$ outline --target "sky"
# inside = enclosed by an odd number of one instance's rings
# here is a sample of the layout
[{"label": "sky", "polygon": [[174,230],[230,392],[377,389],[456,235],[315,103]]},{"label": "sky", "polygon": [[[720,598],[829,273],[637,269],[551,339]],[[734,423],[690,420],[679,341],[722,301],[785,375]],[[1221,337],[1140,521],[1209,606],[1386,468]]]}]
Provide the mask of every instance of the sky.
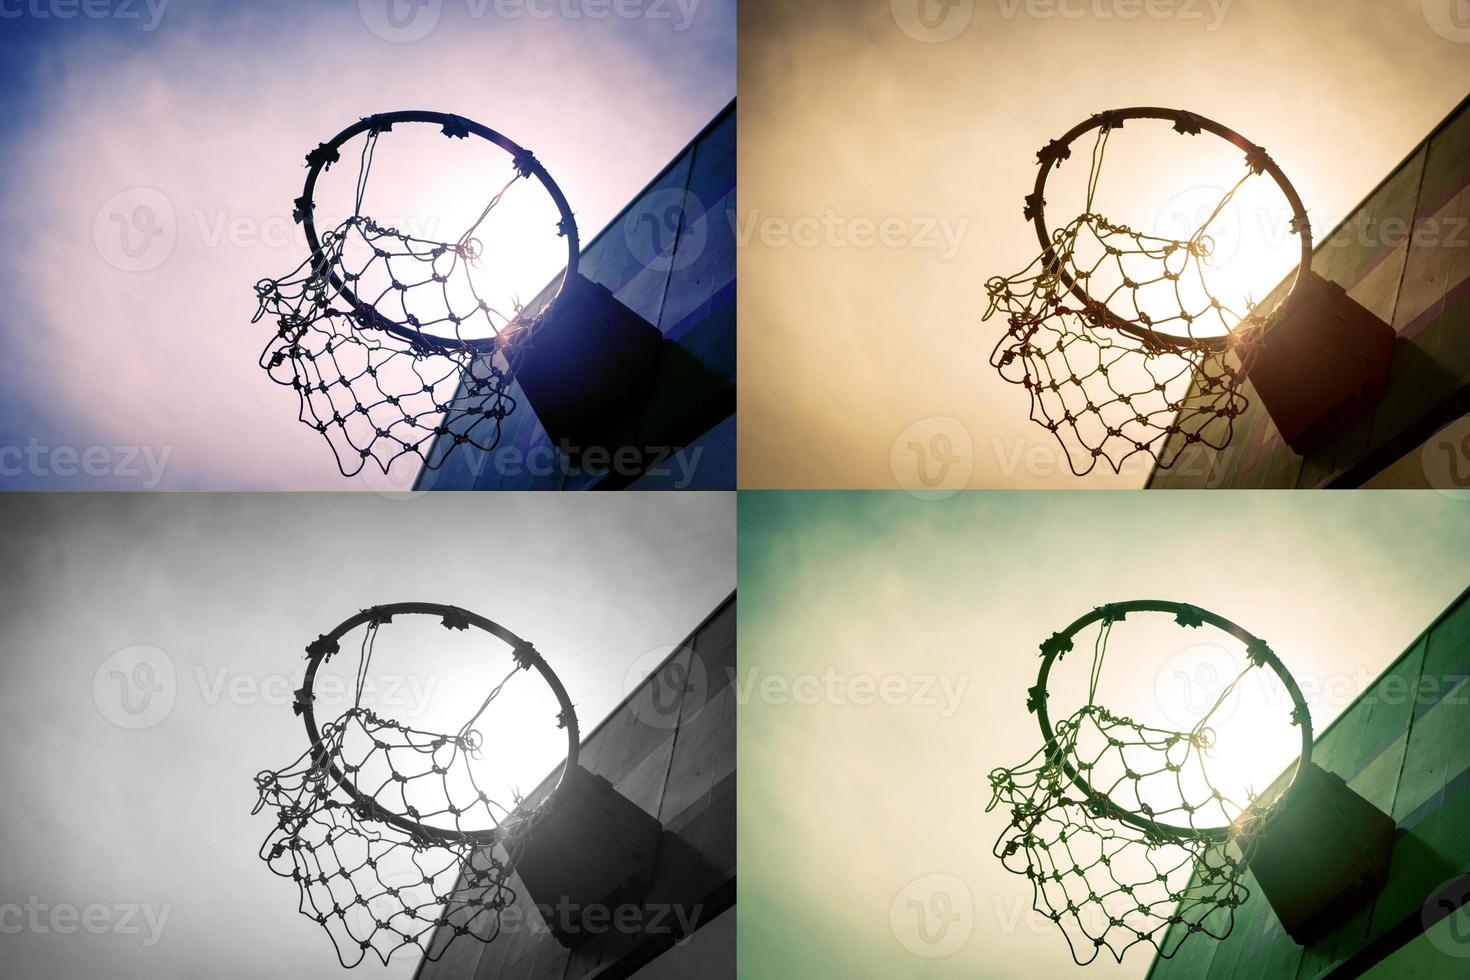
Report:
[{"label": "sky", "polygon": [[[995,979],[1066,976],[1075,970],[1065,940],[1030,910],[1030,884],[1001,867],[990,851],[1007,822],[1002,811],[988,812],[991,770],[1020,764],[1042,745],[1026,692],[1035,683],[1040,643],[1099,604],[1134,599],[1166,599],[1203,607],[1232,620],[1270,644],[1302,687],[1317,731],[1325,729],[1470,583],[1470,513],[1447,494],[1364,492],[1340,495],[1259,492],[1248,494],[971,493],[934,501],[896,492],[741,493],[740,543],[741,814],[739,846],[742,860],[741,964],[752,976]],[[1102,704],[1143,721],[1155,716],[1186,729],[1229,676],[1196,656],[1204,635],[1185,630],[1175,646],[1135,643],[1116,632],[1105,663]],[[1288,702],[1264,688],[1219,729],[1221,749],[1246,748],[1247,766],[1230,774],[1261,791],[1296,755],[1300,738],[1287,720]],[[1073,655],[1058,668],[1050,704],[1080,706],[1076,673],[1090,662]],[[1100,956],[1088,976],[1142,978],[1151,956],[1139,949],[1119,966]],[[910,904],[952,916],[948,932],[918,933]]]},{"label": "sky", "polygon": [[[1105,466],[1078,480],[1050,434],[1029,422],[1026,392],[1001,380],[989,364],[1001,321],[984,322],[988,278],[1020,272],[1038,253],[1035,231],[1021,215],[1042,146],[1100,110],[1133,106],[1180,107],[1222,122],[1268,150],[1300,191],[1319,237],[1343,219],[1470,92],[1470,34],[1456,0],[1376,0],[1369,2],[1250,0],[897,0],[875,2],[745,0],[741,5],[742,229],[748,244],[741,257],[742,486],[876,488],[916,485],[905,446],[922,443],[950,462],[946,487],[1138,487],[1149,474],[1141,456],[1116,475]],[[1135,168],[1109,171],[1108,189],[1195,210],[1202,189],[1219,189],[1187,147],[1165,144]],[[1259,301],[1292,266],[1280,264],[1284,219],[1278,206],[1270,234],[1235,243],[1232,269]],[[1167,213],[1143,207],[1108,216],[1145,229]],[[1111,147],[1115,151],[1144,130],[1132,124]],[[1059,177],[1081,180],[1083,153]],[[1048,191],[1058,213],[1076,216]]]},{"label": "sky", "polygon": [[[286,767],[306,749],[306,735],[290,704],[304,668],[305,645],[368,605],[417,600],[458,605],[494,620],[535,645],[570,692],[583,733],[590,732],[695,628],[736,587],[733,494],[499,495],[456,494],[394,499],[371,494],[209,495],[11,495],[0,498],[0,563],[12,570],[0,597],[7,632],[0,664],[0,717],[9,751],[0,758],[0,849],[7,855],[0,911],[5,976],[146,978],[321,977],[340,969],[329,937],[298,911],[295,885],[272,874],[256,855],[275,821],[265,812],[254,816],[257,772]],[[477,701],[506,671],[471,670],[452,650],[399,644],[389,660],[375,658],[368,698],[392,717],[426,727],[469,696]],[[483,724],[485,766],[511,765],[566,745],[544,691],[525,686],[527,673],[508,685]],[[356,975],[407,978],[418,962],[407,955],[386,968],[366,960]],[[513,781],[525,793],[551,769]],[[74,915],[101,916],[92,929],[77,929]],[[33,909],[42,927],[14,927]]]},{"label": "sky", "polygon": [[[464,115],[497,129],[537,154],[571,200],[585,242],[598,232],[735,96],[734,4],[729,0],[603,4],[541,0],[153,1],[98,0],[82,5],[27,0],[0,11],[0,74],[14,110],[0,121],[0,214],[10,232],[0,250],[0,280],[11,299],[0,322],[0,352],[9,368],[0,403],[0,447],[6,485],[41,488],[348,489],[321,437],[298,422],[295,394],[272,383],[256,363],[273,327],[254,323],[257,281],[287,273],[306,257],[305,242],[291,218],[307,152],[365,114],[422,107]],[[476,202],[437,202],[430,193],[419,197],[448,211],[409,216],[440,232]],[[522,300],[536,295],[551,277],[536,266],[513,285]],[[526,250],[542,254],[555,232],[541,227],[525,234]]]}]

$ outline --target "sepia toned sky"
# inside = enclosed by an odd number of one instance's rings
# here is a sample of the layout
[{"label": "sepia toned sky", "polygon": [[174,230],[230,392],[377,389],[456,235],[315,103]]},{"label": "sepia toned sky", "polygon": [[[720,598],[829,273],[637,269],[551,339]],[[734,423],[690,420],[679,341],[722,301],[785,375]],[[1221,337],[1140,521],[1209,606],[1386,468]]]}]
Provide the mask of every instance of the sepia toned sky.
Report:
[{"label": "sepia toned sky", "polygon": [[[1231,619],[1271,645],[1301,686],[1320,733],[1470,584],[1470,512],[1448,495],[1366,492],[1350,494],[1164,494],[971,493],[936,502],[901,493],[743,493],[739,502],[741,611],[739,680],[745,687],[740,726],[742,887],[740,961],[749,976],[1001,980],[1071,976],[1075,970],[1064,939],[1032,909],[1030,883],[1002,867],[990,852],[1007,821],[1002,811],[988,812],[991,770],[1020,764],[1042,745],[1026,692],[1036,681],[1041,642],[1099,604],[1136,599],[1162,599],[1198,605]],[[1159,715],[1176,731],[1199,719],[1187,709],[1212,703],[1228,675],[1194,668],[1203,633],[1171,629],[1176,647],[1111,643],[1099,703],[1144,722]],[[1218,728],[1218,750],[1247,749],[1246,765],[1229,777],[1260,790],[1296,757],[1300,742],[1285,717],[1289,703],[1264,688]],[[907,902],[925,905],[940,892],[950,897],[951,930],[919,942]],[[1104,955],[1087,968],[1087,977],[1140,978],[1148,969],[1151,951],[1140,947],[1119,966]],[[1073,654],[1052,675],[1051,705],[1059,718],[1067,683],[1085,673],[1089,659]]]},{"label": "sepia toned sky", "polygon": [[[1000,380],[988,363],[1000,322],[983,323],[987,278],[1020,272],[1039,249],[1021,206],[1034,181],[1037,150],[1095,112],[1140,104],[1184,108],[1219,121],[1266,147],[1301,192],[1319,236],[1343,218],[1470,92],[1470,30],[1456,16],[1456,0],[1150,0],[814,0],[808,4],[747,0],[741,4],[742,187],[741,486],[890,488],[912,482],[905,445],[941,446],[954,463],[954,486],[1001,487],[1141,487],[1148,470],[1140,464],[1075,479],[1050,435],[1028,421],[1026,392]],[[1110,174],[1121,191],[1187,192],[1201,186],[1192,157],[1164,148],[1155,165]],[[1292,267],[1263,259],[1248,241],[1237,257],[1258,300]]]},{"label": "sepia toned sky", "polygon": [[[447,494],[403,500],[360,494],[12,494],[0,496],[0,559],[10,571],[0,597],[7,634],[0,664],[0,735],[13,750],[0,755],[0,846],[6,855],[0,947],[5,977],[215,978],[347,976],[324,930],[299,912],[294,883],[274,876],[257,854],[276,820],[267,810],[254,815],[257,772],[285,767],[306,750],[307,736],[291,705],[305,668],[304,646],[362,608],[408,600],[453,604],[490,618],[535,645],[567,688],[584,733],[592,731],[734,588],[734,500],[730,494],[501,495]],[[381,714],[429,731],[456,713],[503,678],[509,658],[492,642],[492,663],[437,658],[437,646],[405,648],[384,630],[392,659],[374,657],[367,695]],[[500,769],[567,746],[544,692],[520,673],[480,721],[485,747],[478,762],[504,787],[529,791],[550,769],[500,780]],[[407,948],[385,968],[370,959],[351,976],[411,977],[421,958]],[[105,907],[143,910],[105,915],[99,929],[69,927],[52,913]],[[352,677],[351,656],[335,658],[317,679]],[[348,705],[340,687],[319,687],[318,704]],[[19,928],[29,908],[54,927]],[[460,651],[482,639],[466,632],[452,638]],[[515,717],[529,703],[536,717]]]},{"label": "sepia toned sky", "polygon": [[[433,109],[476,118],[533,151],[562,185],[588,241],[735,96],[735,29],[733,0],[611,6],[466,0],[158,1],[75,5],[11,5],[0,24],[0,73],[13,104],[35,106],[0,120],[0,209],[8,233],[0,247],[0,277],[8,296],[0,337],[9,383],[0,394],[0,446],[18,447],[25,461],[5,458],[7,485],[47,488],[350,489],[319,436],[298,422],[295,394],[272,383],[257,364],[272,327],[257,322],[256,282],[288,273],[307,253],[291,214],[304,180],[306,153],[364,115],[400,109]],[[457,214],[480,212],[482,196],[444,213],[415,216],[453,241]],[[527,301],[551,279],[544,269],[531,269],[513,289]],[[558,245],[553,226],[521,237],[527,248]]]}]

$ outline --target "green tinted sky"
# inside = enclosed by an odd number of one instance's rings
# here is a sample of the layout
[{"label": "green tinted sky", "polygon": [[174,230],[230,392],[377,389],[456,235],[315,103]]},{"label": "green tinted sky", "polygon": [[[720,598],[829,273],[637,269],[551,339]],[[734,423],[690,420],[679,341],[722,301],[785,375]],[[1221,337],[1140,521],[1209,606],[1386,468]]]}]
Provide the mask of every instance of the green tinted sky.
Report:
[{"label": "green tinted sky", "polygon": [[[1024,696],[1035,678],[1037,643],[1096,604],[1131,598],[1169,598],[1201,605],[1228,616],[1269,641],[1308,690],[1314,720],[1320,731],[1470,583],[1470,508],[1435,493],[1090,494],[977,492],[930,502],[902,493],[743,493],[740,498],[741,969],[754,977],[1047,977],[1074,970],[1062,939],[1030,915],[1026,882],[1002,870],[989,852],[1005,821],[987,812],[990,769],[1023,761],[1040,742]],[[944,959],[914,955],[943,947],[915,943],[889,916],[956,878],[971,904],[948,936],[959,948]],[[1109,657],[1123,681],[1151,692],[1159,667]],[[1119,967],[1100,959],[1091,970],[1142,977],[1151,957],[1142,951]]]}]

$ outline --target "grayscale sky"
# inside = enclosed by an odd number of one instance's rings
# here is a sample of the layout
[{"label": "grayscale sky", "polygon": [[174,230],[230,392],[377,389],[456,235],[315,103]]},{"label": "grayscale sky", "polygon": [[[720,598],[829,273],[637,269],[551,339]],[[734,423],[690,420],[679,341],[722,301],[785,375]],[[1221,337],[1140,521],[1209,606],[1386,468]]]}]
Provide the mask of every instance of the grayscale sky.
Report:
[{"label": "grayscale sky", "polygon": [[[290,704],[304,669],[304,645],[364,607],[413,599],[459,605],[497,621],[536,646],[569,689],[584,733],[596,726],[646,674],[735,588],[733,494],[435,495],[403,500],[370,495],[11,495],[0,497],[0,564],[11,570],[0,596],[6,630],[0,665],[0,715],[7,750],[0,759],[0,847],[7,859],[0,899],[0,943],[6,976],[143,978],[322,977],[340,970],[329,936],[298,911],[295,885],[271,874],[256,854],[275,821],[266,812],[253,816],[258,771],[286,766],[306,749],[306,735]],[[401,700],[412,723],[473,688],[478,703],[490,674],[468,676],[399,658]],[[509,739],[485,744],[486,764],[507,764],[565,741],[550,712],[496,730]],[[418,961],[407,955],[387,968],[366,960],[355,975],[409,978]],[[65,916],[103,907],[92,930],[78,929]],[[495,709],[515,710],[521,675],[507,689]],[[549,768],[516,781],[528,792]]]}]

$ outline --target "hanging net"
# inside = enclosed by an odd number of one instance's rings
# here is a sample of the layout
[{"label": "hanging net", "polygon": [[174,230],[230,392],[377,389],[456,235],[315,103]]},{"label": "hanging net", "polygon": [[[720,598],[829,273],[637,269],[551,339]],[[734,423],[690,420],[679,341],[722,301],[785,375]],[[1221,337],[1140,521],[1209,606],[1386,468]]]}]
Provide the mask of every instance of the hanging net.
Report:
[{"label": "hanging net", "polygon": [[[1263,151],[1247,156],[1244,176],[1224,193],[1204,221],[1181,239],[1143,233],[1098,214],[1093,207],[1109,136],[1122,122],[1098,126],[1083,213],[1053,233],[1043,254],[1018,275],[989,279],[987,319],[1003,313],[1006,328],[989,360],[1001,377],[1028,390],[1031,418],[1058,438],[1074,474],[1086,475],[1101,462],[1117,472],[1137,456],[1168,468],[1192,445],[1223,449],[1233,438],[1235,421],[1249,406],[1242,389],[1248,371],[1250,346],[1267,325],[1248,302],[1236,308],[1211,292],[1209,262],[1216,248],[1214,228],[1244,184],[1271,166]],[[1070,155],[1068,148],[1054,143],[1039,154],[1044,168]],[[1043,202],[1028,198],[1027,218],[1037,219]]]},{"label": "hanging net", "polygon": [[[542,172],[530,153],[518,151],[508,180],[493,193],[475,221],[456,239],[444,241],[415,236],[384,225],[363,213],[363,203],[378,139],[392,124],[382,121],[365,132],[352,214],[321,236],[320,244],[299,267],[282,277],[262,279],[255,288],[259,305],[254,321],[265,318],[276,328],[259,361],[272,380],[297,392],[300,420],[326,438],[345,477],[372,465],[387,473],[400,458],[411,457],[428,469],[438,469],[456,448],[467,445],[489,452],[499,444],[504,421],[518,406],[511,393],[518,342],[526,341],[538,321],[537,311],[502,309],[484,299],[476,280],[481,270],[483,246],[475,234],[518,180]],[[325,144],[307,158],[309,164],[324,171],[338,161],[337,150]],[[305,221],[315,206],[307,196],[297,201],[296,221]],[[462,138],[467,132],[450,118],[444,134]]]},{"label": "hanging net", "polygon": [[[509,884],[516,856],[533,831],[540,810],[523,807],[521,798],[497,803],[477,783],[472,764],[479,757],[481,736],[473,727],[514,675],[530,665],[519,654],[513,671],[493,689],[473,717],[453,734],[421,731],[374,713],[361,704],[379,621],[369,624],[362,646],[354,705],[320,730],[320,739],[290,766],[257,774],[258,812],[269,806],[277,819],[259,854],[275,874],[293,880],[300,890],[300,911],[327,930],[345,967],[355,966],[371,953],[385,964],[396,951],[409,946],[429,960],[438,960],[452,943],[466,935],[488,943],[500,934],[502,913],[517,897]],[[311,694],[298,691],[297,714],[302,713]]]},{"label": "hanging net", "polygon": [[[1007,869],[1030,880],[1034,910],[1061,928],[1076,963],[1086,966],[1105,950],[1119,961],[1134,945],[1152,946],[1159,957],[1171,958],[1188,938],[1201,933],[1221,940],[1233,929],[1235,911],[1250,894],[1244,881],[1250,838],[1269,808],[1253,799],[1239,803],[1210,780],[1207,765],[1214,740],[1211,719],[1247,674],[1266,662],[1259,650],[1192,729],[1180,731],[1151,726],[1114,714],[1094,701],[1113,619],[1104,619],[1096,640],[1088,702],[1054,727],[1054,737],[1024,764],[992,770],[990,810],[1001,808],[1010,818],[993,851]],[[1028,705],[1034,713],[1046,694],[1038,686]]]}]

